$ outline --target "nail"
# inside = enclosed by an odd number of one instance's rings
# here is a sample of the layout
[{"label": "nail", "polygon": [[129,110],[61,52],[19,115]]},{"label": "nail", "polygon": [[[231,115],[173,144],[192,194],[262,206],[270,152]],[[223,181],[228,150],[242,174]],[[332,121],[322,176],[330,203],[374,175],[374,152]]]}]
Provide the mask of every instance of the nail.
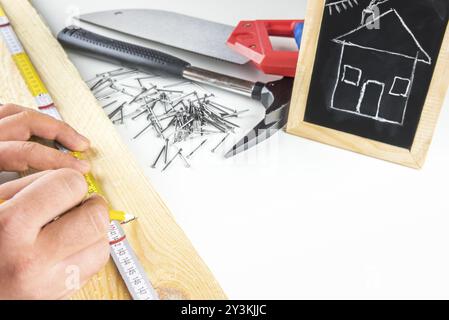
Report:
[{"label": "nail", "polygon": [[138,138],[144,133],[152,126],[153,126],[153,123],[151,123],[148,125],[135,136],[134,135],[133,140],[137,139]]},{"label": "nail", "polygon": [[220,142],[215,148],[211,150],[212,153],[216,153],[215,152],[226,140],[230,135],[230,133],[228,133]]},{"label": "nail", "polygon": [[166,153],[166,146],[164,146],[159,153],[152,165],[151,168],[154,168],[152,169],[156,168],[157,164],[159,161],[161,157],[165,150]]},{"label": "nail", "polygon": [[178,156],[182,151],[182,149],[180,149],[176,154],[165,166],[162,170],[162,172],[166,170]]},{"label": "nail", "polygon": [[116,101],[111,102],[101,108],[105,109],[117,103],[118,101],[119,100],[114,100]]},{"label": "nail", "polygon": [[166,139],[165,142],[165,147],[164,160],[164,164],[167,164],[168,158],[169,143],[169,139]]},{"label": "nail", "polygon": [[207,142],[207,140],[206,138],[202,143],[193,150],[186,158],[189,159]]},{"label": "nail", "polygon": [[187,160],[183,155],[182,152],[182,148],[179,153],[178,151],[178,155],[182,160],[185,164],[186,168],[190,168],[191,166]]},{"label": "nail", "polygon": [[88,149],[89,149],[90,145],[90,140],[86,137],[80,134],[79,136],[80,138],[81,150],[78,151],[84,151]]}]

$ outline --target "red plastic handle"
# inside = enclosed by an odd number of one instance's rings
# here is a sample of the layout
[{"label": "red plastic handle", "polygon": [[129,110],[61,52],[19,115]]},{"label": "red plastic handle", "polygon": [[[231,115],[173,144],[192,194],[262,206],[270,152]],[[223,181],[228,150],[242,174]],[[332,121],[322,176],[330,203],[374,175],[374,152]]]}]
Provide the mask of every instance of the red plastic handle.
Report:
[{"label": "red plastic handle", "polygon": [[304,20],[257,20],[255,21],[241,21],[228,40],[228,45],[236,51],[250,59],[255,65],[265,73],[285,76],[290,77],[295,77],[296,69],[299,53],[296,51],[282,51],[274,50],[269,36],[290,37],[294,38],[294,32],[295,26],[299,23],[304,23]]}]

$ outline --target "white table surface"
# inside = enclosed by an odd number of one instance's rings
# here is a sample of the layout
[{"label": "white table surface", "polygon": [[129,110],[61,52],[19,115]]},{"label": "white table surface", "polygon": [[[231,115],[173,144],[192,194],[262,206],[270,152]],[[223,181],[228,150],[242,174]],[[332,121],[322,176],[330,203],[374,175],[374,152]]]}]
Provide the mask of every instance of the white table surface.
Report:
[{"label": "white table surface", "polygon": [[[150,134],[136,141],[130,139],[141,128],[132,123],[118,128],[147,175],[230,298],[237,299],[368,298],[449,298],[449,208],[447,182],[449,178],[449,101],[446,100],[425,167],[418,171],[344,151],[283,133],[278,134],[270,141],[247,153],[228,160],[204,150],[194,159],[192,169],[186,169],[179,163],[164,173],[149,168],[162,143]],[[279,19],[304,17],[306,0],[279,0],[275,2],[249,0],[240,2],[195,0],[138,1],[34,0],[34,4],[55,33],[65,26],[71,14],[110,9],[137,8],[154,8],[174,11],[234,25],[242,19]],[[202,67],[255,79],[256,74],[247,68],[238,68],[177,50],[163,48]],[[244,108],[251,107],[253,111],[240,122],[247,130],[262,117],[262,108],[251,100],[214,90],[226,104]],[[115,68],[110,65],[70,53],[71,58],[86,80],[96,73]]]}]

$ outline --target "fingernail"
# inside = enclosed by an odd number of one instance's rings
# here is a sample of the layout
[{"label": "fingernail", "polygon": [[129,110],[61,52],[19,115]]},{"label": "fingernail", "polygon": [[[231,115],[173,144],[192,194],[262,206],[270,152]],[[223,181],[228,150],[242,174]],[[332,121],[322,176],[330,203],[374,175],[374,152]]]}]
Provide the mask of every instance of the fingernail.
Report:
[{"label": "fingernail", "polygon": [[78,150],[80,151],[84,151],[88,149],[89,149],[90,145],[90,140],[87,138],[81,135],[79,135],[80,139],[80,143],[82,150]]},{"label": "fingernail", "polygon": [[83,136],[78,133],[76,136],[76,140],[75,142],[77,151],[85,151],[89,149],[90,147],[90,140]]},{"label": "fingernail", "polygon": [[77,169],[83,173],[88,173],[90,170],[90,163],[88,161],[84,160],[76,160],[76,165]]}]

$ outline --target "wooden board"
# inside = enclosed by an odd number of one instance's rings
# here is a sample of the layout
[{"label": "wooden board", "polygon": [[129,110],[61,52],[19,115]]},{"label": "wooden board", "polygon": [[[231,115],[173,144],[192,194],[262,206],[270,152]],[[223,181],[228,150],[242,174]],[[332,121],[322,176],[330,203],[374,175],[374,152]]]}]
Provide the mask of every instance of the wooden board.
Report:
[{"label": "wooden board", "polygon": [[[297,71],[297,74],[287,130],[290,133],[349,150],[370,156],[415,168],[419,168],[423,166],[444,100],[449,83],[449,79],[445,74],[449,68],[449,26],[443,27],[444,38],[436,60],[431,62],[434,69],[427,94],[423,100],[425,100],[411,147],[401,147],[388,143],[354,134],[348,131],[334,128],[330,125],[323,125],[307,119],[310,108],[323,108],[323,106],[309,103],[314,73],[315,62],[319,54],[317,50],[319,46],[320,33],[325,23],[323,16],[329,14],[329,7],[324,7],[333,1],[318,0],[320,1],[309,1],[306,17],[306,22]],[[361,13],[370,1],[359,1],[359,6],[349,7],[347,11],[342,9],[340,14],[334,8],[333,15],[349,15],[353,12]],[[381,14],[388,11],[390,7],[394,7],[400,2],[390,1],[380,6]],[[335,117],[342,119],[342,123],[351,121],[350,116],[341,113]],[[316,96],[328,96],[323,88],[321,92],[316,90]],[[374,134],[382,125],[379,121],[378,125],[372,123]],[[398,13],[392,10],[390,16],[398,16],[397,21],[401,20]],[[329,77],[335,76],[334,72],[330,73],[322,74]],[[339,112],[328,109],[322,112],[335,113]],[[328,25],[326,30],[333,30]],[[417,24],[411,24],[412,29]],[[318,80],[314,83],[323,83]],[[364,119],[365,122],[372,119]],[[380,53],[376,52],[378,58]],[[335,47],[339,46],[334,42]],[[348,27],[348,31],[353,29]]]},{"label": "wooden board", "polygon": [[[64,119],[91,140],[93,144],[92,152],[88,154],[93,166],[93,173],[102,185],[107,196],[113,206],[135,214],[139,217],[138,222],[125,226],[128,238],[157,291],[162,299],[226,299],[225,295],[207,267],[195,251],[186,236],[176,223],[169,211],[145,177],[138,165],[119,137],[111,123],[102,110],[61,47],[27,0],[0,0],[18,35],[49,90]],[[36,106],[16,68],[2,40],[0,44],[0,101],[16,103],[31,107]],[[111,260],[106,268],[91,280],[74,298],[79,299],[129,299],[129,294]]]}]

